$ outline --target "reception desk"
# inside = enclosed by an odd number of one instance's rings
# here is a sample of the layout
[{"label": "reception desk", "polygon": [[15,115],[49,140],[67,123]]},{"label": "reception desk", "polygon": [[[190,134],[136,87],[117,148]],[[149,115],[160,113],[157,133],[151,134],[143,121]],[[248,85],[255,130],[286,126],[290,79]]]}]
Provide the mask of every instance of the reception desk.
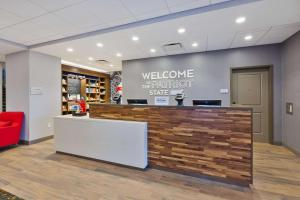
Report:
[{"label": "reception desk", "polygon": [[146,168],[148,164],[147,153],[147,122],[140,122],[100,119],[92,119],[87,116],[81,117],[74,117],[70,115],[64,115],[62,116],[58,116],[54,118],[54,130],[55,148],[57,152],[65,153],[114,163],[142,169]]},{"label": "reception desk", "polygon": [[252,183],[252,159],[253,155],[252,134],[252,110],[248,108],[207,108],[187,106],[180,107],[174,106],[123,105],[100,104],[90,104],[90,118],[121,120],[143,122],[147,122],[148,126],[148,161],[150,167],[162,169],[195,176],[204,176],[227,182],[243,185],[248,185]]}]

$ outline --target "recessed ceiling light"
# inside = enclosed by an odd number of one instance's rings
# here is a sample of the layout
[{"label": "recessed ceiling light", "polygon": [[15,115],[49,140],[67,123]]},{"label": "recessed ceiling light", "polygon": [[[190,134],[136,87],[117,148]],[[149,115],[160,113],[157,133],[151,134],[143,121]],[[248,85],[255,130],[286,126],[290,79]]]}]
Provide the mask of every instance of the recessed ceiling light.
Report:
[{"label": "recessed ceiling light", "polygon": [[122,57],[122,54],[120,53],[116,53],[117,58],[118,57]]},{"label": "recessed ceiling light", "polygon": [[134,41],[138,41],[139,39],[139,37],[135,36],[133,36],[132,39]]},{"label": "recessed ceiling light", "polygon": [[97,43],[98,48],[99,47],[103,47],[103,44],[101,43]]},{"label": "recessed ceiling light", "polygon": [[234,21],[238,24],[240,24],[245,22],[246,20],[246,18],[244,17],[239,17]]},{"label": "recessed ceiling light", "polygon": [[112,67],[115,65],[111,64],[108,66]]},{"label": "recessed ceiling light", "polygon": [[193,42],[192,45],[192,47],[198,47],[198,43],[197,42]]},{"label": "recessed ceiling light", "polygon": [[252,40],[253,36],[251,35],[246,35],[244,38],[244,40],[248,41]]},{"label": "recessed ceiling light", "polygon": [[88,60],[93,61],[95,59],[92,57],[88,57]]},{"label": "recessed ceiling light", "polygon": [[176,31],[180,34],[181,34],[185,33],[186,29],[184,28],[180,28]]},{"label": "recessed ceiling light", "polygon": [[150,49],[151,54],[152,53],[155,53],[156,51],[156,49],[152,49],[154,48]]},{"label": "recessed ceiling light", "polygon": [[69,52],[73,52],[75,50],[71,48],[67,48],[68,53]]}]

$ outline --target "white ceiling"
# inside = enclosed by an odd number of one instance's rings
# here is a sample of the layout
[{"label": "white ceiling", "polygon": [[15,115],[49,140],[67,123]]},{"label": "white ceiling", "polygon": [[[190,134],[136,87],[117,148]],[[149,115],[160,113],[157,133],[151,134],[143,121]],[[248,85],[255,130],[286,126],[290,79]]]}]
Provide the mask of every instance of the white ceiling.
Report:
[{"label": "white ceiling", "polygon": [[31,45],[61,38],[82,33],[127,23],[168,14],[184,10],[226,1],[228,0],[0,0],[0,38],[16,42],[27,45]]},{"label": "white ceiling", "polygon": [[[57,43],[36,48],[33,50],[60,57],[65,60],[110,71],[121,69],[121,61],[124,60],[167,55],[162,48],[163,44],[178,42],[182,43],[184,48],[180,53],[199,52],[282,42],[300,29],[300,0],[262,0],[227,8],[214,10],[193,15],[136,27],[87,37],[75,40]],[[224,2],[231,2],[228,0],[97,0],[0,0],[0,55],[6,54],[24,49],[21,45],[16,45],[1,41],[3,39],[28,46],[80,34],[160,16],[166,15],[195,8],[211,6]],[[107,60],[115,66],[111,67],[87,59],[89,57]],[[238,16],[245,16],[248,20],[243,24],[237,25],[234,21]],[[247,34],[252,34],[254,39],[249,42],[245,42],[243,37]],[[185,34],[179,35],[176,31],[179,27],[183,27],[187,30]],[[131,40],[132,35],[137,35],[140,39],[137,43]],[[196,42],[200,45],[196,48],[190,47],[192,42]],[[105,47],[101,48],[96,46],[97,41],[103,43]],[[149,48],[154,48],[158,51],[154,54],[149,53]],[[119,58],[114,55],[120,51],[124,56]],[[70,47],[75,51],[70,53],[65,50]],[[241,0],[230,0],[234,2],[241,2]]]},{"label": "white ceiling", "polygon": [[0,53],[0,62],[4,62],[5,60],[5,56],[3,54],[1,55]]},{"label": "white ceiling", "polygon": [[4,56],[7,54],[23,50],[27,49],[25,48],[27,47],[20,45],[16,44],[3,40],[0,39],[0,61],[4,61]]},{"label": "white ceiling", "polygon": [[[162,50],[162,45],[169,43],[179,42],[183,44],[183,49],[182,53],[199,52],[240,47],[266,44],[279,43],[283,41],[295,33],[300,30],[300,0],[266,0],[203,13],[186,17],[179,18],[166,21],[113,32],[106,33],[79,39],[45,46],[36,48],[34,50],[61,57],[65,60],[86,65],[100,68],[109,71],[117,70],[121,69],[121,61],[125,60],[168,55]],[[103,59],[107,60],[115,66],[111,67],[93,61],[89,61],[87,57],[92,57],[96,59]],[[243,24],[236,24],[235,19],[240,16],[245,16],[247,21]],[[181,27],[186,28],[186,33],[179,35],[176,30]],[[250,41],[246,42],[243,37],[250,33],[254,38]],[[139,42],[134,42],[130,39],[134,34],[140,38]],[[96,46],[97,41],[103,43],[105,47],[101,48]],[[200,45],[196,48],[191,47],[191,42],[196,42]],[[154,54],[149,52],[149,48],[154,48],[158,51]],[[117,52],[121,52],[124,56],[121,58],[115,57]],[[183,0],[169,0],[168,2],[178,3],[183,2]],[[73,48],[74,52],[71,53],[66,51],[67,48]]]}]

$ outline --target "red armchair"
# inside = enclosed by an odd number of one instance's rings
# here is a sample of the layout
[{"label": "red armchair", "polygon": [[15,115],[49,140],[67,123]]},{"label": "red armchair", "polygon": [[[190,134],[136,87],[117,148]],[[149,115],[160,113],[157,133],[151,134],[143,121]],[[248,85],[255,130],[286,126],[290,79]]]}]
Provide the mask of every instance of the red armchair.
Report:
[{"label": "red armchair", "polygon": [[23,112],[1,112],[0,115],[0,147],[6,147],[4,146],[14,145],[18,144],[20,137],[22,126],[23,122],[24,114]]}]

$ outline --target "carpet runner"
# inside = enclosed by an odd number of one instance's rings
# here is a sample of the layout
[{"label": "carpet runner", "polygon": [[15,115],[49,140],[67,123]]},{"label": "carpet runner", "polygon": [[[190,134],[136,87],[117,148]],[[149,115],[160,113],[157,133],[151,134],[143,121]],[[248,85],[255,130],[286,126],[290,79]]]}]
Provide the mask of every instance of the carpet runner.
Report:
[{"label": "carpet runner", "polygon": [[25,200],[23,199],[18,197],[12,194],[1,189],[0,190],[0,200]]}]

